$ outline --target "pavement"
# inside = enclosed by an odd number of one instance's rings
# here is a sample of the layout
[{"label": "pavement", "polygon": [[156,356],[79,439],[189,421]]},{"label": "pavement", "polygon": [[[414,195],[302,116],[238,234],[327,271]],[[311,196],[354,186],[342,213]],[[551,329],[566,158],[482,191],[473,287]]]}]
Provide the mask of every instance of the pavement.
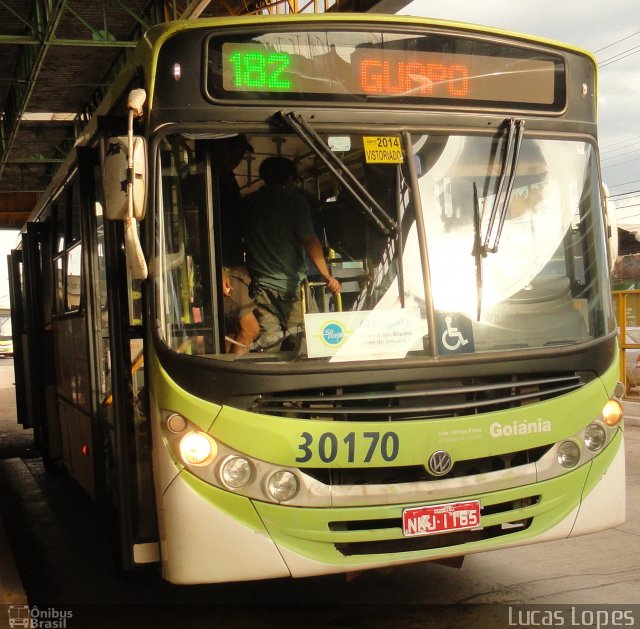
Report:
[{"label": "pavement", "polygon": [[[0,377],[0,459],[17,457],[29,451],[33,452],[33,430],[24,430],[16,422],[15,390],[13,384],[13,366],[11,361],[11,371],[9,377]],[[16,566],[12,548],[8,541],[2,515],[0,511],[0,607],[12,605],[27,605],[27,597]],[[1,375],[6,376],[8,372],[8,367],[3,365]]]},{"label": "pavement", "polygon": [[25,592],[18,572],[16,567],[12,549],[7,539],[2,519],[0,519],[0,606],[17,605],[23,605],[27,604],[27,597]]},{"label": "pavement", "polygon": [[623,399],[624,417],[625,425],[636,426],[640,426],[640,398],[638,401],[627,399]]}]

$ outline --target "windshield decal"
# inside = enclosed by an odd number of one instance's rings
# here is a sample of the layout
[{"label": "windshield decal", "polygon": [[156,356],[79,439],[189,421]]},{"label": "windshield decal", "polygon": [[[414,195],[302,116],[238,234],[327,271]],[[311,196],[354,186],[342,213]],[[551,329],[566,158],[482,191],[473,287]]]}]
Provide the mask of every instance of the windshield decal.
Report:
[{"label": "windshield decal", "polygon": [[440,354],[443,355],[458,353],[473,353],[475,349],[472,323],[470,318],[459,313],[437,311],[435,314],[438,349]]},{"label": "windshield decal", "polygon": [[404,158],[401,139],[396,136],[364,136],[363,139],[364,150],[366,163],[384,163],[388,164],[399,163],[403,163]]},{"label": "windshield decal", "polygon": [[361,311],[317,313],[305,314],[305,323],[308,357],[331,357],[331,362],[383,358],[404,358],[410,350],[422,350],[422,338],[426,333],[426,322],[422,319],[418,308],[389,310],[381,309]]}]

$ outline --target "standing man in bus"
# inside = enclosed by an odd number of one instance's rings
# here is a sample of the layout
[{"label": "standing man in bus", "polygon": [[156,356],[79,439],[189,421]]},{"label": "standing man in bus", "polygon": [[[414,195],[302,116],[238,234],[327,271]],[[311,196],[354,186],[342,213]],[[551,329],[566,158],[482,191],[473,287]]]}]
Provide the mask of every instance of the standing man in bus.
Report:
[{"label": "standing man in bus", "polygon": [[248,269],[252,280],[251,294],[256,305],[261,334],[256,343],[265,350],[274,346],[286,336],[294,335],[302,330],[303,320],[301,297],[301,285],[306,276],[305,251],[326,282],[327,288],[334,294],[340,293],[340,283],[332,277],[326,263],[322,246],[314,230],[309,206],[305,198],[293,188],[298,176],[294,162],[284,157],[269,157],[260,164],[259,173],[264,182],[263,187],[245,197],[243,202]]},{"label": "standing man in bus", "polygon": [[247,352],[260,330],[254,311],[255,305],[249,294],[250,278],[246,269],[240,189],[234,173],[235,168],[239,165],[247,152],[254,152],[245,135],[240,134],[233,137],[215,141],[213,151],[215,163],[219,170],[219,196],[221,239],[221,253],[223,269],[221,280],[224,298],[225,325],[227,329],[226,338],[226,352],[239,354]]}]

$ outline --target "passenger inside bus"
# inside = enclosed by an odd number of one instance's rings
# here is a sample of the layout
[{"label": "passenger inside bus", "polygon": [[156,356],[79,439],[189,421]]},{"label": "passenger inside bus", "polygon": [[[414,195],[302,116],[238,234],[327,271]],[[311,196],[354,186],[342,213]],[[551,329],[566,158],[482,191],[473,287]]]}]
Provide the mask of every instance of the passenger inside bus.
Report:
[{"label": "passenger inside bus", "polygon": [[[333,202],[324,204],[323,215],[329,240],[332,246],[348,259],[353,260],[367,259],[370,265],[377,266],[380,262],[388,245],[387,238],[369,221],[365,219],[358,202],[348,190],[341,187]],[[364,164],[361,168],[360,176],[365,187],[376,200],[384,207],[395,208],[397,195],[396,168],[382,168],[378,165]]]},{"label": "passenger inside bus", "polygon": [[326,263],[322,246],[312,224],[310,207],[304,196],[293,187],[299,175],[293,161],[283,157],[269,157],[260,164],[259,173],[264,185],[258,190],[247,195],[242,202],[247,253],[247,265],[251,279],[251,295],[256,305],[261,334],[256,342],[261,350],[265,350],[280,346],[283,341],[295,345],[303,329],[303,322],[300,286],[307,275],[306,253],[326,282],[326,287],[334,294],[340,293],[340,283],[331,274]]},{"label": "passenger inside bus", "polygon": [[249,294],[250,279],[245,263],[245,246],[243,234],[243,225],[240,206],[242,199],[234,171],[248,152],[253,154],[253,148],[244,135],[238,135],[230,138],[214,141],[212,152],[214,164],[219,170],[219,198],[221,233],[221,254],[223,267],[221,280],[224,298],[224,310],[226,330],[225,340],[226,352],[241,354],[248,351],[260,330],[254,311],[255,305]]}]

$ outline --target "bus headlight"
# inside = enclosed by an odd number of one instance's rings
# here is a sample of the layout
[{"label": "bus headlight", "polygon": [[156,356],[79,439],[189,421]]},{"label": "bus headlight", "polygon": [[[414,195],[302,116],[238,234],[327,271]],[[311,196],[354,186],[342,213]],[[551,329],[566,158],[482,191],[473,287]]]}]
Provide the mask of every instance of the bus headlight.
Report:
[{"label": "bus headlight", "polygon": [[571,468],[576,466],[580,460],[580,448],[574,441],[564,441],[558,446],[557,460],[560,465],[566,468]]},{"label": "bus headlight", "polygon": [[606,442],[606,432],[603,426],[596,423],[592,423],[585,429],[584,438],[585,444],[589,450],[595,452],[601,449]]},{"label": "bus headlight", "polygon": [[298,482],[296,477],[292,472],[284,470],[280,470],[271,475],[267,482],[267,490],[272,499],[278,502],[281,502],[289,500],[295,496],[298,491]]},{"label": "bus headlight", "polygon": [[602,418],[605,423],[610,426],[616,426],[622,418],[623,414],[623,408],[621,403],[617,399],[611,398],[604,406],[602,412]]},{"label": "bus headlight", "polygon": [[211,462],[215,457],[217,453],[217,448],[213,439],[203,432],[191,431],[181,439],[179,448],[181,457],[186,463],[194,465],[205,465]]},{"label": "bus headlight", "polygon": [[233,456],[227,458],[222,464],[220,470],[220,476],[223,482],[229,487],[235,489],[245,486],[251,479],[253,475],[253,471],[250,462],[243,458],[238,456]]},{"label": "bus headlight", "polygon": [[177,413],[173,413],[168,417],[167,422],[167,426],[170,431],[175,434],[178,434],[186,430],[187,426],[187,421],[184,417]]}]

